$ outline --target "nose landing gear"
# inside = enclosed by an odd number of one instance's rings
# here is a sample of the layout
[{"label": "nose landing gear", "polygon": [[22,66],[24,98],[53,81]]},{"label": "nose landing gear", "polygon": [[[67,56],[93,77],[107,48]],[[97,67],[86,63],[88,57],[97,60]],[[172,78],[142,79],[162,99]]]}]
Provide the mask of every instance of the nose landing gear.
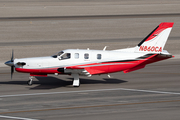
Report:
[{"label": "nose landing gear", "polygon": [[27,83],[30,87],[33,83],[33,78],[35,77],[31,76],[30,75],[28,82]]}]

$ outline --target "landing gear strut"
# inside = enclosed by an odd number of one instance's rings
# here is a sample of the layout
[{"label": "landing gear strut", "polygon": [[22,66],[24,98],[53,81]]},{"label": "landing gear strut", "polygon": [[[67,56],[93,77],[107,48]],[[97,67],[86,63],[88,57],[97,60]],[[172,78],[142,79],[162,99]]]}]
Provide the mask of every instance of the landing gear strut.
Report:
[{"label": "landing gear strut", "polygon": [[30,75],[29,80],[27,83],[30,87],[33,83],[33,78],[35,77],[31,76]]},{"label": "landing gear strut", "polygon": [[74,88],[75,87],[79,87],[80,85],[79,74],[72,74],[70,75],[74,78],[73,83]]}]

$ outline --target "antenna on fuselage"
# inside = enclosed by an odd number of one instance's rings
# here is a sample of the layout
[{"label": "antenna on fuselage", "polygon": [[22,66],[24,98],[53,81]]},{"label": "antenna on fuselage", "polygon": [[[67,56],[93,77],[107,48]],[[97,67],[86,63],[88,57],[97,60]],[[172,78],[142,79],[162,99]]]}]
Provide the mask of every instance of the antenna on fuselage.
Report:
[{"label": "antenna on fuselage", "polygon": [[105,46],[103,49],[104,52],[108,46]]}]

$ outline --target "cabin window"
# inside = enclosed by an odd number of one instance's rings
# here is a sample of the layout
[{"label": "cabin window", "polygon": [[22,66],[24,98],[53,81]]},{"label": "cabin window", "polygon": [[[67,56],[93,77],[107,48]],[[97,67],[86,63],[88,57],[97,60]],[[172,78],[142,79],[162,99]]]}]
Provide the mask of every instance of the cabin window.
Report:
[{"label": "cabin window", "polygon": [[101,59],[102,55],[101,54],[97,54],[97,59]]},{"label": "cabin window", "polygon": [[71,57],[71,53],[66,53],[62,55],[61,57],[62,61],[64,59],[70,59]]},{"label": "cabin window", "polygon": [[79,58],[79,53],[75,53],[75,57],[74,55],[75,59],[77,59]]},{"label": "cabin window", "polygon": [[84,54],[84,59],[89,59],[89,54],[87,53]]}]

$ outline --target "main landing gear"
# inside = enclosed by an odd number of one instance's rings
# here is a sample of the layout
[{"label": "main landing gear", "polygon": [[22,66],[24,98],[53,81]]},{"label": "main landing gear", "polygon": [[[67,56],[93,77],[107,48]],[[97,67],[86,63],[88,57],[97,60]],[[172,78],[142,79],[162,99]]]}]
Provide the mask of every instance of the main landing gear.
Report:
[{"label": "main landing gear", "polygon": [[79,87],[80,85],[79,74],[72,74],[70,75],[74,78],[73,83],[74,88],[75,87]]},{"label": "main landing gear", "polygon": [[31,76],[30,75],[28,82],[27,83],[30,87],[33,83],[33,78],[35,77]]}]

